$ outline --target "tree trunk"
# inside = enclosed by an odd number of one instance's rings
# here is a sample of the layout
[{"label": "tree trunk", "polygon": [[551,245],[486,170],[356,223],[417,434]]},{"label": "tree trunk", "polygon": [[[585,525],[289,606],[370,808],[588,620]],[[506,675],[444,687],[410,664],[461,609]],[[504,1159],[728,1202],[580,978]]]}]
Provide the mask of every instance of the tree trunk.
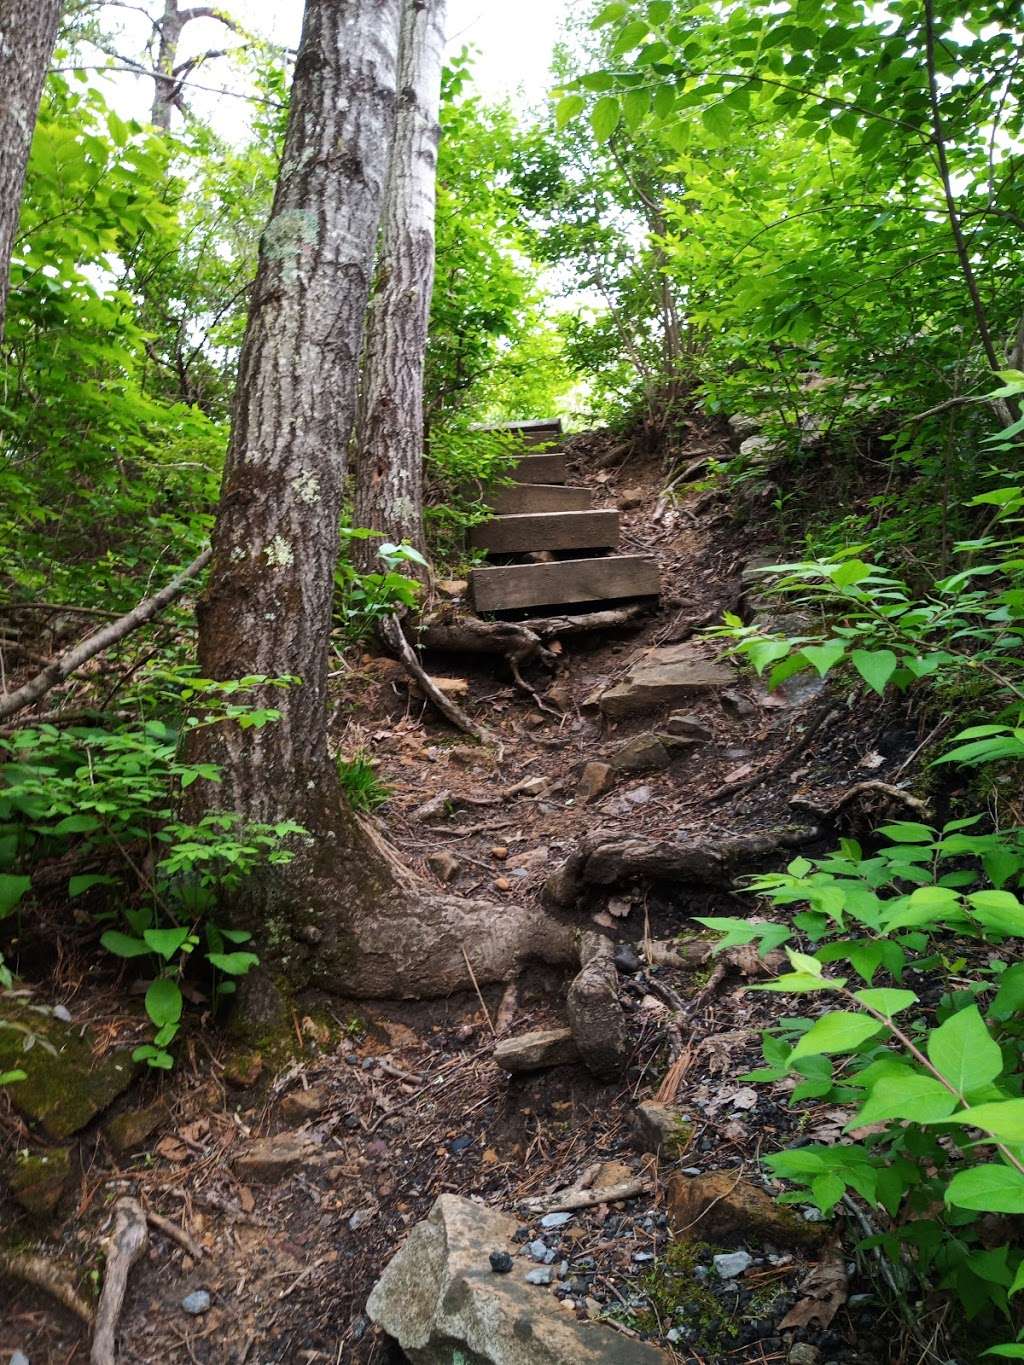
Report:
[{"label": "tree trunk", "polygon": [[164,13],[154,24],[158,41],[158,50],[155,69],[151,121],[154,126],[167,132],[171,129],[172,112],[175,107],[182,109],[182,82],[191,70],[204,60],[227,55],[221,50],[207,52],[178,65],[177,58],[183,31],[188,24],[198,19],[212,18],[237,33],[238,27],[229,15],[212,6],[195,6],[183,11],[178,8],[178,0],[164,0]]},{"label": "tree trunk", "polygon": [[[446,0],[402,0],[398,106],[394,147],[382,220],[377,288],[369,310],[357,436],[355,524],[374,529],[395,543],[405,540],[423,550],[423,383],[425,352],[434,272],[436,173]],[[374,568],[378,541],[355,541],[358,565],[365,570]]]},{"label": "tree trunk", "polygon": [[9,271],[13,242],[18,223],[26,168],[43,85],[55,42],[62,0],[0,0],[0,338],[3,333],[9,284]]},{"label": "tree trunk", "polygon": [[[328,653],[346,445],[354,424],[358,360],[394,119],[399,0],[307,0],[285,145],[270,221],[265,231],[240,365],[230,444],[215,532],[212,577],[198,608],[200,670],[211,679],[289,675],[302,681],[266,699],[283,713],[278,722],[247,730],[227,723],[195,731],[189,756],[220,765],[220,783],[196,782],[186,792],[186,813],[192,820],[214,809],[234,810],[247,823],[295,819],[309,831],[287,865],[263,868],[236,894],[232,912],[253,934],[261,971],[245,982],[249,1026],[281,1017],[284,993],[310,984],[351,994],[388,996],[445,993],[465,980],[463,943],[480,979],[497,980],[545,921],[539,912],[509,912],[448,898],[431,898],[346,804],[328,750],[326,716]],[[564,936],[539,945],[548,955],[565,953]]]}]

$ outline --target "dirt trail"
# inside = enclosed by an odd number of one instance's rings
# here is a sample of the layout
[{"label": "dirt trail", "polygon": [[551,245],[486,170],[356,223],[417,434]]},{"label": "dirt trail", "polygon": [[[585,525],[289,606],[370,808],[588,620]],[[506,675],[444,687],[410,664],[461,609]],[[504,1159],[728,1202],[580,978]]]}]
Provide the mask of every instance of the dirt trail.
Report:
[{"label": "dirt trail", "polygon": [[[566,977],[529,967],[516,989],[412,1006],[310,998],[294,1016],[294,1035],[258,1060],[209,1034],[189,1037],[179,1069],[162,1084],[167,1118],[137,1154],[115,1157],[99,1124],[82,1142],[82,1180],[61,1206],[62,1219],[42,1238],[9,1206],[1,1211],[17,1237],[70,1264],[96,1268],[113,1198],[130,1190],[190,1234],[205,1253],[199,1262],[157,1230],[133,1275],[121,1333],[123,1362],[387,1362],[392,1350],[363,1316],[367,1293],[394,1250],[442,1191],[471,1194],[504,1208],[569,1183],[595,1161],[644,1170],[633,1119],[636,1100],[653,1094],[664,1077],[665,1007],[628,970],[623,977],[631,1060],[625,1080],[605,1086],[577,1065],[510,1078],[491,1062],[492,1027],[510,1034],[564,1021]],[[856,711],[806,685],[774,698],[748,678],[680,705],[711,737],[659,770],[620,776],[609,793],[588,804],[577,797],[578,771],[652,728],[650,714],[612,722],[582,704],[594,690],[614,684],[643,649],[682,641],[740,601],[743,567],[777,538],[762,508],[743,524],[701,486],[654,518],[665,473],[660,461],[594,473],[595,442],[577,441],[575,474],[623,509],[623,549],[656,555],[664,589],[658,612],[600,639],[566,641],[554,676],[540,669],[529,676],[549,709],[540,710],[491,659],[430,659],[431,671],[468,680],[467,709],[502,735],[505,753],[498,766],[413,699],[390,661],[355,655],[335,679],[335,732],[343,752],[368,751],[392,793],[384,818],[400,853],[423,872],[457,869],[448,889],[516,904],[539,896],[545,879],[596,826],[673,841],[799,826],[795,838],[814,839],[816,821],[793,798],[826,808],[850,782],[896,772],[917,741],[898,716]],[[557,1242],[576,1286],[569,1308],[652,1338],[682,1361],[784,1361],[794,1338],[778,1322],[799,1300],[806,1253],[768,1257],[733,1301],[709,1293],[691,1305],[696,1335],[672,1334],[666,1281],[657,1269],[668,1248],[662,1178],[647,1197],[579,1215]],[[691,1123],[688,1151],[660,1168],[751,1170],[756,1154],[792,1139],[793,1116],[766,1089],[754,1090],[738,1078],[760,1059],[757,1029],[773,1016],[767,997],[746,995],[741,973],[727,974],[708,991],[706,971],[662,973],[665,987],[698,1002],[675,1076],[677,1108]],[[579,916],[582,928],[596,921],[624,944],[691,933],[693,914],[743,913],[748,903],[730,890],[661,882],[594,895]],[[80,1325],[38,1292],[6,1282],[0,1324],[0,1356],[20,1348],[34,1365],[82,1362],[89,1356]],[[828,1331],[797,1331],[837,1361],[871,1361],[855,1343],[877,1328],[875,1307],[845,1308]],[[714,431],[696,428],[678,463],[725,443]],[[533,777],[550,780],[541,794],[495,799],[499,791]],[[804,1136],[838,1133],[838,1117],[822,1106]],[[272,1147],[245,1158],[255,1141],[298,1132],[289,1153]],[[157,1097],[161,1082],[152,1076],[127,1099],[132,1110]],[[209,1309],[192,1317],[180,1305],[190,1290],[210,1294]],[[9,1149],[25,1131],[10,1113],[2,1118]],[[819,727],[804,751],[799,747],[811,721]]]}]

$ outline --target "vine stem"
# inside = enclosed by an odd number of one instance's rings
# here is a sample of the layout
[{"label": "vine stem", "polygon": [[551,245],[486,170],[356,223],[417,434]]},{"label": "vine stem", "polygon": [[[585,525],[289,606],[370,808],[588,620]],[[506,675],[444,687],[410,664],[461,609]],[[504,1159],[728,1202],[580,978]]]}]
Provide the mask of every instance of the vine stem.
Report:
[{"label": "vine stem", "polygon": [[[884,1026],[931,1076],[940,1082],[947,1091],[954,1096],[960,1105],[968,1107],[964,1094],[945,1077],[901,1028],[890,1017],[857,999],[856,995],[844,987],[839,987],[833,981],[832,986],[841,995],[859,1009],[865,1012]],[[996,1142],[995,1146],[1013,1168],[1024,1176],[1024,1162],[1020,1161],[1004,1144]]]}]

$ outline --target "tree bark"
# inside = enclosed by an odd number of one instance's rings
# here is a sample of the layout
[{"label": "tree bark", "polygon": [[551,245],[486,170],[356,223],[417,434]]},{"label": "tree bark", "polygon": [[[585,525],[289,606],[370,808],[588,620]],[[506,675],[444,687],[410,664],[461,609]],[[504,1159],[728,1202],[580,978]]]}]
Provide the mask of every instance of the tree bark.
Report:
[{"label": "tree bark", "polygon": [[245,979],[241,1004],[250,1031],[281,1022],[286,994],[308,984],[364,997],[444,994],[465,983],[464,944],[480,981],[500,980],[527,951],[561,960],[571,948],[566,929],[552,927],[540,912],[430,896],[421,882],[400,866],[372,826],[357,819],[345,802],[328,750],[326,713],[328,653],[346,445],[354,425],[358,360],[394,119],[399,0],[307,0],[282,163],[270,221],[263,238],[240,369],[227,463],[214,536],[214,557],[209,585],[198,607],[200,668],[214,679],[289,675],[302,681],[268,699],[283,715],[262,729],[220,725],[197,730],[191,753],[220,767],[220,783],[196,782],[186,792],[185,813],[193,819],[213,809],[233,810],[246,822],[298,821],[309,833],[295,844],[293,862],[261,869],[234,894],[230,912],[253,933],[261,969]]},{"label": "tree bark", "polygon": [[0,0],[0,338],[3,334],[9,285],[9,271],[13,242],[18,223],[26,169],[44,81],[56,38],[62,0]]},{"label": "tree bark", "polygon": [[[446,0],[402,0],[398,105],[394,148],[382,218],[377,286],[369,311],[356,445],[357,453],[355,515],[357,525],[374,529],[396,544],[404,539],[423,551],[423,383],[425,354],[434,271],[436,174]],[[365,572],[376,565],[376,540],[356,541],[356,562]]]},{"label": "tree bark", "polygon": [[209,52],[179,65],[176,61],[182,34],[188,24],[196,19],[213,18],[234,31],[238,28],[229,15],[212,6],[196,6],[183,11],[178,8],[178,0],[164,0],[164,11],[160,19],[153,21],[158,44],[151,115],[151,124],[165,131],[170,131],[173,109],[182,107],[182,82],[190,70],[204,60],[225,55],[222,51]]}]

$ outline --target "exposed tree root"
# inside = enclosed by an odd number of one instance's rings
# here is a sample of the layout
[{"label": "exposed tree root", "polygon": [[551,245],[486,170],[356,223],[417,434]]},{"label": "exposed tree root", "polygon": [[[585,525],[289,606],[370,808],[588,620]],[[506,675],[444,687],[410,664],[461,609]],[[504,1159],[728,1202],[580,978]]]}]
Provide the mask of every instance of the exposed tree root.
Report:
[{"label": "exposed tree root", "polygon": [[114,1207],[114,1227],[108,1248],[103,1287],[96,1313],[95,1328],[90,1357],[91,1365],[116,1365],[116,1332],[126,1294],[129,1274],[135,1263],[144,1252],[148,1243],[148,1227],[146,1213],[135,1199],[125,1197],[118,1200]]},{"label": "exposed tree root", "polygon": [[0,1274],[23,1282],[46,1292],[74,1314],[90,1328],[93,1323],[93,1310],[75,1291],[69,1274],[43,1257],[8,1251],[0,1249]]}]

